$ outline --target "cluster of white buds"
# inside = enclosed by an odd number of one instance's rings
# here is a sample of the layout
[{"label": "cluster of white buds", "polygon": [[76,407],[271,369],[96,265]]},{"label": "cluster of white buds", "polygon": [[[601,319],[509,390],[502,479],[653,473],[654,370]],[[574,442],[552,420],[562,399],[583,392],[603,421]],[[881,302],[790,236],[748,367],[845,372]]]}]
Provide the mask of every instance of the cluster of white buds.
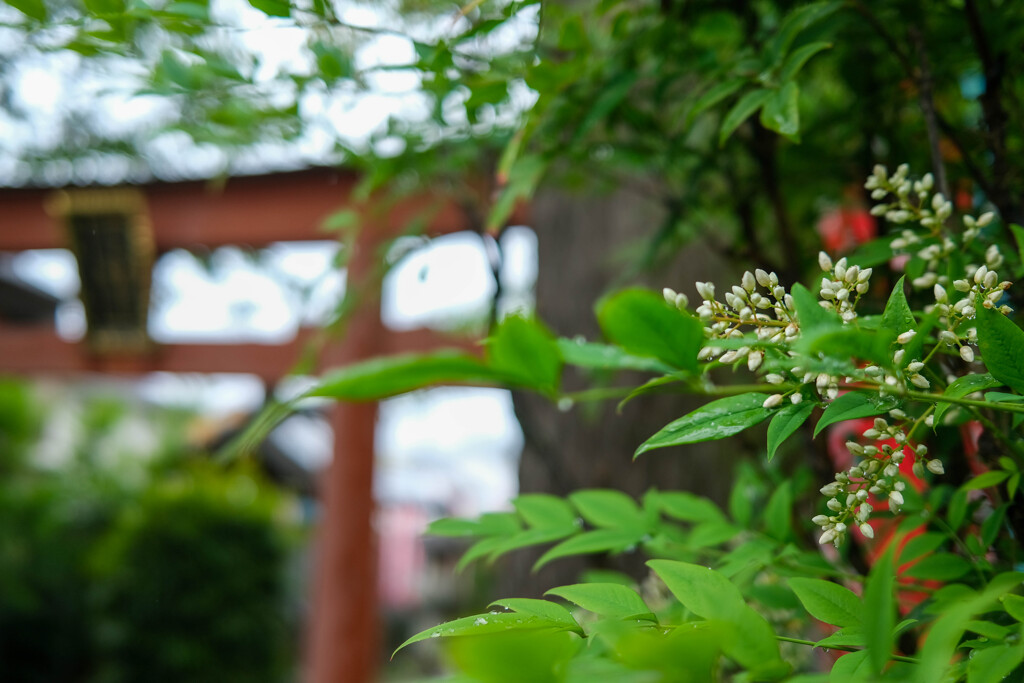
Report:
[{"label": "cluster of white buds", "polygon": [[[705,336],[710,339],[743,338],[746,329],[753,328],[759,342],[777,343],[793,339],[799,335],[792,296],[779,283],[777,274],[758,269],[753,272],[747,271],[743,275],[740,283],[724,293],[724,302],[717,301],[714,284],[705,282],[696,282],[696,288],[703,301],[695,311],[705,326]],[[699,360],[710,360],[720,355],[720,363],[732,363],[746,358],[748,368],[753,371],[760,367],[764,357],[763,351],[746,346],[737,349],[725,350],[715,346],[706,346],[698,353]]]},{"label": "cluster of white buds", "polygon": [[[975,361],[975,353],[970,345],[977,342],[976,328],[965,324],[976,317],[976,305],[979,300],[986,309],[995,309],[1003,297],[1005,290],[1011,286],[1010,281],[1000,281],[998,273],[987,265],[967,267],[968,277],[952,282],[953,294],[938,284],[934,285],[935,304],[934,308],[940,315],[939,323],[945,327],[938,335],[939,341],[949,346],[957,346],[962,359],[969,363]],[[989,249],[986,259],[993,264],[1002,262],[1002,255],[996,250]],[[1002,305],[997,308],[1003,315],[1012,312],[1008,306]]]},{"label": "cluster of white buds", "polygon": [[934,186],[934,178],[929,172],[920,181],[910,181],[909,176],[909,166],[902,163],[890,177],[884,165],[876,165],[865,184],[865,188],[871,191],[872,199],[881,202],[871,209],[871,214],[877,216],[884,216],[889,223],[900,224],[916,222],[936,235],[940,232],[943,224],[953,213],[953,204],[939,192],[928,198]]},{"label": "cluster of white buds", "polygon": [[667,303],[673,306],[679,310],[684,310],[688,307],[689,303],[688,297],[684,293],[679,293],[670,288],[667,287],[663,289],[663,295]]},{"label": "cluster of white buds", "polygon": [[[844,472],[836,473],[834,480],[821,488],[821,493],[829,498],[826,503],[829,513],[817,515],[811,520],[823,530],[818,542],[822,544],[832,543],[838,547],[844,539],[850,526],[856,525],[864,536],[873,539],[874,531],[869,522],[874,508],[868,500],[871,495],[885,499],[891,512],[898,513],[904,502],[905,483],[899,479],[900,465],[910,451],[915,457],[914,472],[922,477],[925,469],[937,475],[945,472],[941,461],[927,458],[928,450],[924,444],[911,444],[902,426],[889,423],[885,418],[876,418],[873,425],[863,433],[864,438],[874,441],[893,439],[898,444],[895,448],[889,445],[863,445],[855,441],[848,441],[845,446],[855,458],[855,464]],[[901,423],[907,420],[906,414],[897,409],[890,412],[890,416]]]},{"label": "cluster of white buds", "polygon": [[977,218],[966,214],[963,218],[964,230],[962,234],[965,244],[974,240],[978,235],[982,229],[991,223],[995,216],[993,212],[985,212]]},{"label": "cluster of white buds", "polygon": [[860,297],[870,289],[871,268],[860,269],[857,265],[849,266],[845,257],[834,264],[829,256],[824,252],[820,252],[818,258],[819,266],[829,276],[822,278],[819,294],[826,309],[836,311],[845,323],[852,322],[857,316],[855,309]]}]

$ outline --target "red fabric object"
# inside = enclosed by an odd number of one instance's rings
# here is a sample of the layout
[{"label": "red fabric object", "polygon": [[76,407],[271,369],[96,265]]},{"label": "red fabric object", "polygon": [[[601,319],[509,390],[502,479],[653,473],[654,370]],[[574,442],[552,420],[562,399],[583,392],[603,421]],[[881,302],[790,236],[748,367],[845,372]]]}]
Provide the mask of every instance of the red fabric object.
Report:
[{"label": "red fabric object", "polygon": [[821,237],[824,248],[829,254],[840,254],[850,252],[858,245],[874,239],[877,235],[877,223],[874,217],[864,208],[860,206],[849,206],[832,209],[822,215],[817,226],[817,231]]}]

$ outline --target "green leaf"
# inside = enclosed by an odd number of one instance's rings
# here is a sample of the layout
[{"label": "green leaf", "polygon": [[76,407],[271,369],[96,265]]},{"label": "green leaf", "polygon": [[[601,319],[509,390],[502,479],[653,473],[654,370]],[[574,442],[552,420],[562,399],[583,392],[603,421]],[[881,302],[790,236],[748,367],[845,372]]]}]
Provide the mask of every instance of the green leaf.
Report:
[{"label": "green leaf", "polygon": [[620,491],[607,489],[592,489],[578,491],[570,494],[569,499],[584,520],[597,527],[618,529],[629,528],[644,528],[646,517],[634,499]]},{"label": "green leaf", "polygon": [[304,395],[311,397],[327,397],[352,401],[372,401],[439,384],[483,384],[492,385],[502,383],[503,376],[485,365],[476,357],[460,351],[443,350],[425,354],[407,354],[382,357],[344,367],[327,373],[319,384]]},{"label": "green leaf", "polygon": [[519,614],[524,614],[540,618],[560,624],[566,628],[577,631],[582,630],[569,610],[559,604],[545,600],[526,598],[506,598],[492,602],[489,607],[500,606]]},{"label": "green leaf", "polygon": [[800,126],[799,117],[799,88],[796,82],[791,80],[785,83],[780,89],[773,91],[772,95],[764,104],[761,110],[760,121],[765,128],[772,130],[798,143]]},{"label": "green leaf", "polygon": [[966,491],[976,490],[986,488],[997,485],[1009,477],[1009,473],[1001,470],[993,470],[985,472],[974,477],[963,485],[962,489]]},{"label": "green leaf", "polygon": [[557,595],[589,611],[601,616],[617,618],[638,618],[656,621],[653,613],[636,592],[624,585],[612,583],[585,583],[554,588],[546,592],[545,595]]},{"label": "green leaf", "polygon": [[486,341],[488,365],[514,383],[551,396],[558,392],[562,367],[561,355],[554,337],[538,322],[518,316],[509,316],[502,320],[494,335]]},{"label": "green leaf", "polygon": [[1024,393],[1024,332],[997,310],[985,309],[978,300],[976,308],[977,320],[978,343],[982,358],[990,374],[1018,393]]},{"label": "green leaf", "polygon": [[850,590],[833,582],[809,578],[790,578],[788,583],[809,613],[818,620],[843,627],[858,626],[862,623],[864,608],[859,598]]},{"label": "green leaf", "polygon": [[802,284],[798,283],[792,286],[791,292],[802,333],[809,332],[818,328],[833,326],[838,328],[841,324],[841,320],[835,313],[825,309],[819,304],[819,300]]},{"label": "green leaf", "polygon": [[659,359],[674,367],[693,372],[697,370],[697,354],[702,345],[704,336],[702,324],[695,318],[668,306],[661,295],[642,289],[626,289],[598,302],[597,317],[602,330],[608,339],[629,353]]},{"label": "green leaf", "polygon": [[408,639],[396,649],[395,653],[411,644],[431,638],[464,636],[518,630],[532,630],[546,628],[565,630],[565,623],[538,616],[516,613],[485,613],[461,618],[424,630]]},{"label": "green leaf", "polygon": [[969,653],[967,668],[967,683],[1002,683],[1024,660],[1024,643],[1020,642],[1005,643],[982,649],[975,649]]},{"label": "green leaf", "polygon": [[892,633],[895,622],[895,603],[894,596],[896,587],[893,554],[896,543],[892,543],[872,567],[866,583],[864,598],[864,615],[863,624],[868,655],[871,668],[876,675],[882,671],[891,657],[894,641]]},{"label": "green leaf", "polygon": [[450,537],[505,535],[521,531],[521,526],[515,513],[486,513],[477,520],[446,518],[432,521],[427,529],[427,534]]},{"label": "green leaf", "polygon": [[834,12],[842,6],[842,2],[818,2],[795,8],[786,15],[775,34],[768,42],[764,54],[765,63],[771,66],[779,64],[799,33]]},{"label": "green leaf", "polygon": [[972,569],[969,561],[960,556],[949,553],[937,553],[925,557],[904,572],[904,576],[921,579],[930,579],[940,581],[950,581],[962,577]]},{"label": "green leaf", "polygon": [[748,393],[713,401],[672,422],[647,440],[635,451],[634,458],[650,450],[671,446],[721,439],[736,434],[765,420],[774,411],[763,407],[765,395],[758,393]]},{"label": "green leaf", "polygon": [[708,499],[685,492],[664,492],[657,491],[647,494],[654,497],[656,504],[663,513],[671,517],[681,520],[695,522],[715,521],[726,522],[725,516],[718,506]]},{"label": "green leaf", "polygon": [[782,482],[772,493],[764,510],[764,521],[765,531],[768,535],[781,541],[785,541],[790,536],[792,527],[791,520],[791,515],[793,508],[793,498],[790,481]]},{"label": "green leaf", "polygon": [[698,98],[690,110],[687,115],[686,124],[688,128],[700,114],[727,98],[739,90],[747,82],[745,79],[737,78],[719,82]]},{"label": "green leaf", "polygon": [[579,141],[600,121],[605,118],[619,105],[629,92],[640,76],[640,71],[630,68],[619,73],[610,80],[601,90],[597,98],[591,106],[585,109],[586,113],[574,135],[574,141]]},{"label": "green leaf", "polygon": [[47,9],[45,3],[41,0],[8,0],[6,3],[26,16],[39,22],[44,22],[47,17]]},{"label": "green leaf", "polygon": [[827,648],[834,647],[840,647],[845,648],[847,647],[864,648],[864,636],[863,629],[858,626],[851,626],[851,627],[840,630],[816,642],[815,647]]},{"label": "green leaf", "polygon": [[815,437],[826,427],[835,423],[858,418],[869,417],[883,414],[897,407],[899,403],[898,397],[891,395],[880,396],[876,391],[868,391],[852,390],[838,397],[825,409],[815,428],[814,435]]},{"label": "green leaf", "polygon": [[581,367],[608,370],[631,370],[645,372],[653,372],[669,374],[675,372],[674,368],[656,359],[633,355],[616,346],[561,338],[557,342],[562,359],[565,363]]},{"label": "green leaf", "polygon": [[884,367],[892,364],[891,344],[895,336],[889,329],[873,330],[861,329],[851,326],[834,327],[827,326],[814,328],[802,334],[796,345],[797,350],[808,356],[830,358],[847,363],[851,358],[868,360]]},{"label": "green leaf", "polygon": [[1004,608],[1007,613],[1019,622],[1024,622],[1024,597],[1016,595],[1004,595],[1001,599]]},{"label": "green leaf", "polygon": [[646,563],[662,580],[671,592],[688,610],[705,619],[719,619],[729,621],[737,619],[747,606],[740,592],[732,582],[709,567],[671,560],[651,560]]},{"label": "green leaf", "polygon": [[904,290],[904,281],[906,276],[902,276],[893,288],[883,313],[882,326],[893,331],[898,335],[917,328],[917,323],[907,301]]},{"label": "green leaf", "polygon": [[488,561],[492,562],[502,555],[517,549],[545,544],[563,539],[578,532],[578,527],[560,526],[545,526],[532,528],[519,532],[507,537],[495,537],[496,542],[489,547]]},{"label": "green leaf", "polygon": [[774,90],[761,89],[746,92],[724,117],[719,136],[719,146],[722,147],[735,130],[745,121],[762,107],[773,95]]},{"label": "green leaf", "polygon": [[812,42],[796,49],[787,57],[780,70],[778,78],[780,82],[784,83],[793,79],[796,75],[811,58],[817,54],[832,47],[832,43],[826,42]]},{"label": "green leaf", "polygon": [[494,232],[503,227],[514,209],[518,201],[528,199],[533,193],[548,167],[549,161],[539,154],[526,154],[515,159],[509,172],[506,185],[493,205],[487,219],[486,228],[489,232]]},{"label": "green leaf", "polygon": [[850,265],[856,265],[862,268],[875,267],[887,262],[893,257],[893,251],[890,245],[891,238],[879,238],[861,245],[851,254],[847,257]]},{"label": "green leaf", "polygon": [[617,553],[638,545],[648,535],[646,530],[641,528],[630,529],[602,529],[581,533],[558,544],[547,551],[537,560],[533,567],[534,572],[554,560],[569,556],[598,553]]},{"label": "green leaf", "polygon": [[570,527],[576,527],[576,513],[570,504],[561,498],[547,494],[523,494],[514,499],[512,503],[518,513],[529,526],[535,528]]},{"label": "green leaf", "polygon": [[291,7],[289,2],[282,0],[248,0],[251,6],[261,11],[269,16],[282,17],[289,17],[291,14]]},{"label": "green leaf", "polygon": [[1024,264],[1024,228],[1016,224],[1010,224],[1010,228],[1015,240],[1017,246],[1020,263]]},{"label": "green leaf", "polygon": [[899,556],[899,560],[901,564],[907,563],[925,554],[930,553],[938,549],[946,540],[945,535],[938,533],[930,532],[915,536],[906,543],[900,552]]},{"label": "green leaf", "polygon": [[[984,374],[970,374],[959,378],[950,384],[943,393],[943,396],[953,398],[961,398],[975,392],[1000,386],[1003,384],[989,373]],[[933,423],[936,427],[942,424],[942,418],[953,405],[952,403],[936,403]]]}]

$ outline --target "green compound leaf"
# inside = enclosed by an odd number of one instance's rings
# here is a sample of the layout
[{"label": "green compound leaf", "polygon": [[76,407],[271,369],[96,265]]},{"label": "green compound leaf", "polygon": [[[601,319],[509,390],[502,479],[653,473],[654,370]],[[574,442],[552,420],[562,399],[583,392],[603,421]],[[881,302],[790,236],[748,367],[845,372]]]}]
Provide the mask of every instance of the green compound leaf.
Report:
[{"label": "green compound leaf", "polygon": [[748,393],[717,400],[707,404],[669,424],[642,444],[635,453],[634,457],[654,449],[677,445],[721,439],[736,434],[765,420],[774,411],[763,407],[766,396],[760,393]]},{"label": "green compound leaf", "polygon": [[[983,374],[972,374],[961,377],[951,383],[943,393],[943,396],[954,398],[961,398],[975,392],[1000,386],[1002,382],[996,379],[989,373]],[[936,403],[933,423],[935,427],[940,427],[942,418],[954,404],[950,403]]]},{"label": "green compound leaf", "polygon": [[978,343],[982,358],[990,374],[1019,393],[1024,393],[1024,331],[998,311],[984,308],[979,300],[976,307],[977,319]]},{"label": "green compound leaf", "polygon": [[429,638],[466,636],[505,632],[517,630],[521,631],[543,629],[567,630],[567,626],[564,621],[532,615],[512,612],[514,613],[488,613],[470,616],[450,621],[420,632],[407,640],[396,649],[395,653],[409,645]]},{"label": "green compound leaf", "polygon": [[865,417],[869,417],[883,414],[897,407],[901,401],[895,396],[891,395],[881,396],[875,392],[865,391],[850,391],[834,400],[824,411],[815,428],[814,435],[815,437],[827,426],[843,421]]},{"label": "green compound leaf", "polygon": [[660,359],[673,367],[693,372],[697,370],[697,354],[703,343],[704,334],[702,325],[696,318],[668,306],[661,295],[642,289],[628,289],[617,293],[599,302],[597,309],[597,316],[601,329],[607,338],[630,354]]},{"label": "green compound leaf", "polygon": [[558,349],[564,362],[573,366],[605,370],[628,370],[669,374],[677,371],[673,367],[653,358],[638,356],[628,353],[618,346],[561,338],[557,340]]},{"label": "green compound leaf", "polygon": [[636,618],[657,621],[652,612],[637,593],[628,587],[614,583],[585,583],[554,588],[546,592],[545,595],[557,595],[589,611],[602,616],[621,619]]},{"label": "green compound leaf", "polygon": [[769,424],[767,436],[767,459],[771,463],[779,446],[795,432],[810,416],[816,405],[813,401],[804,401],[798,404],[790,404],[784,407],[774,416]]},{"label": "green compound leaf", "polygon": [[491,385],[504,383],[505,378],[502,374],[487,366],[478,358],[460,351],[443,350],[425,354],[405,354],[378,358],[344,367],[327,373],[319,384],[305,395],[312,397],[326,397],[351,401],[374,401],[426,387],[442,384],[486,384]]},{"label": "green compound leaf", "polygon": [[809,578],[791,578],[788,583],[811,616],[827,623],[843,627],[858,626],[862,623],[864,609],[860,599],[850,590],[833,582]]}]

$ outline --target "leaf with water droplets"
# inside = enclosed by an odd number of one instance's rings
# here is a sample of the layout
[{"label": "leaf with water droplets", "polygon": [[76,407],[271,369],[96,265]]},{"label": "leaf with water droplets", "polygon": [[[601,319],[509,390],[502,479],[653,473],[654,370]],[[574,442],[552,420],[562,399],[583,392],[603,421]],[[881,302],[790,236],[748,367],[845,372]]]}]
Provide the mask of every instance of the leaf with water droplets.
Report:
[{"label": "leaf with water droplets", "polygon": [[721,439],[736,434],[765,420],[774,410],[762,407],[766,397],[763,393],[748,393],[717,400],[707,404],[669,424],[642,444],[635,453],[634,457],[651,450],[670,446]]},{"label": "leaf with water droplets", "polygon": [[559,623],[569,629],[576,631],[582,631],[570,611],[560,604],[546,600],[527,598],[505,598],[491,603],[491,607],[498,606],[503,607],[521,615],[526,615],[546,619],[550,621]]},{"label": "leaf with water droplets", "polygon": [[420,632],[407,640],[396,649],[392,656],[405,647],[416,642],[437,637],[453,637],[522,630],[550,629],[563,630],[570,628],[563,620],[555,620],[540,616],[510,612],[503,613],[499,612],[474,615],[450,621]]},{"label": "leaf with water droplets", "polygon": [[557,595],[589,611],[602,616],[624,619],[635,618],[656,621],[652,611],[635,591],[621,584],[607,583],[585,583],[554,588],[546,592],[545,595]]}]

